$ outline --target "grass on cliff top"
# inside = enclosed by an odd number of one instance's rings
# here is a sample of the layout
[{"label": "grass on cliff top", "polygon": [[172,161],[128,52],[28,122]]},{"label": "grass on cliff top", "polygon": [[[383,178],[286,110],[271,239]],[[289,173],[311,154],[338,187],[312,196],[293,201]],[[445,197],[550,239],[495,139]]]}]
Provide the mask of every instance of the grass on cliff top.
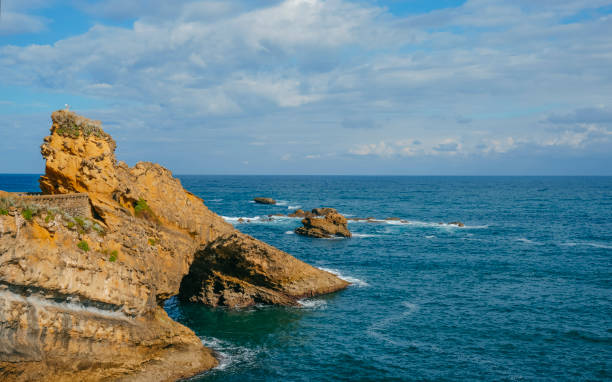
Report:
[{"label": "grass on cliff top", "polygon": [[92,135],[96,137],[101,138],[110,136],[106,133],[97,125],[85,122],[79,124],[73,121],[65,121],[54,131],[59,135],[65,137],[69,137],[75,139],[82,135],[87,138]]}]

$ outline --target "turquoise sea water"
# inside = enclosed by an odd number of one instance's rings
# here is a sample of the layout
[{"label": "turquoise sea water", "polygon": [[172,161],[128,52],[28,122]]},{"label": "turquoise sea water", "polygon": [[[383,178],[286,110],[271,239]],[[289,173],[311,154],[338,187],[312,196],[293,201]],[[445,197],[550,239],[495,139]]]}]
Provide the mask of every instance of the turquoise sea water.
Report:
[{"label": "turquoise sea water", "polygon": [[[242,230],[316,266],[336,272],[354,283],[348,289],[331,295],[305,300],[301,308],[256,307],[242,310],[215,309],[168,300],[166,310],[174,318],[193,329],[219,355],[221,366],[192,380],[203,381],[325,381],[490,380],[612,380],[612,177],[420,177],[180,176],[183,186],[205,200],[206,205]],[[268,223],[261,216],[323,206],[334,207],[349,217],[402,218],[410,222],[350,222],[353,239],[327,240],[304,238],[291,233],[300,224],[298,219],[276,219]],[[0,176],[0,190],[36,191],[36,176]],[[254,196],[269,196],[281,201],[276,207],[250,203]],[[437,224],[462,220],[465,228]],[[250,224],[238,224],[238,217],[250,218]]]}]

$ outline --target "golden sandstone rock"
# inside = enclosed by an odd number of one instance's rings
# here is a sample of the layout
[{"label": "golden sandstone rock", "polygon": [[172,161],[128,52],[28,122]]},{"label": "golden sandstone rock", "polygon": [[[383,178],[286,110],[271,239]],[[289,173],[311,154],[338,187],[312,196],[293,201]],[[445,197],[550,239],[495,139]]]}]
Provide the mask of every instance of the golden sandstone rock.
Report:
[{"label": "golden sandstone rock", "polygon": [[218,362],[191,330],[171,320],[162,308],[164,301],[180,292],[183,300],[234,307],[263,303],[294,305],[298,298],[336,291],[349,285],[334,275],[312,267],[277,249],[239,232],[206,207],[201,199],[186,191],[168,170],[156,164],[140,162],[132,168],[114,158],[115,142],[96,122],[64,110],[52,113],[51,135],[45,138],[40,151],[46,160],[45,174],[39,181],[44,194],[87,193],[91,204],[91,217],[71,216],[64,211],[44,206],[28,205],[26,200],[13,200],[10,194],[0,193],[0,381],[93,381],[106,380],[143,381],[170,381],[196,374],[215,366]]}]

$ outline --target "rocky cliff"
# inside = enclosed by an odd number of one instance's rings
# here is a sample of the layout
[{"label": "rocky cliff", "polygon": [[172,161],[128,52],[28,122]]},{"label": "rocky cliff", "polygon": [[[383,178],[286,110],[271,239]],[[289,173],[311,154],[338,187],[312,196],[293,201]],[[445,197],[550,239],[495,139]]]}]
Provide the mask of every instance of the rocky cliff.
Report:
[{"label": "rocky cliff", "polygon": [[185,190],[166,168],[150,163],[138,163],[132,168],[114,158],[115,142],[97,123],[66,110],[52,113],[51,135],[45,138],[41,152],[46,161],[45,175],[39,181],[45,194],[87,193],[91,204],[91,217],[73,216],[63,210],[28,204],[5,195],[0,195],[0,380],[21,381],[44,379],[50,381],[97,380],[171,380],[192,375],[214,366],[217,361],[191,330],[171,320],[162,308],[165,300],[181,291],[182,300],[239,308],[256,303],[295,304],[299,297],[331,292],[346,287],[347,283],[328,273],[309,266],[287,254],[239,232],[204,205],[203,201]]}]

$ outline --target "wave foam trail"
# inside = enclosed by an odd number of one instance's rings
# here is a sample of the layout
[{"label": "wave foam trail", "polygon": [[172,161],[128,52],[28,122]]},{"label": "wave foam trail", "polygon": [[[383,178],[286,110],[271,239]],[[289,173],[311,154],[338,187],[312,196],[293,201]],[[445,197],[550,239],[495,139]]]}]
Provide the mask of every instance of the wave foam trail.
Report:
[{"label": "wave foam trail", "polygon": [[402,321],[405,318],[415,313],[421,308],[416,304],[405,301],[401,303],[401,306],[405,307],[406,309],[400,313],[390,316],[375,323],[370,326],[367,331],[369,335],[380,340],[396,346],[403,346],[408,345],[415,346],[415,343],[407,344],[400,340],[394,339],[389,334],[389,328],[398,322]]},{"label": "wave foam trail", "polygon": [[380,236],[380,235],[371,234],[353,233],[352,232],[352,237],[359,238],[368,238]]},{"label": "wave foam trail", "polygon": [[560,245],[565,246],[573,247],[578,246],[588,246],[596,248],[607,249],[612,249],[612,246],[604,244],[591,242],[566,242],[568,243],[563,243]]},{"label": "wave foam trail", "polygon": [[315,299],[300,299],[302,300],[298,300],[298,302],[302,308],[311,309],[323,309],[325,308],[327,304],[325,300]]},{"label": "wave foam trail", "polygon": [[296,210],[301,208],[303,206],[299,205],[289,205],[287,208],[290,210]]},{"label": "wave foam trail", "polygon": [[335,275],[339,278],[350,283],[355,286],[360,287],[366,287],[370,285],[366,282],[360,279],[351,276],[347,276],[342,274],[338,270],[321,267],[318,268],[325,271],[326,271]]},{"label": "wave foam trail", "polygon": [[358,220],[350,220],[349,223],[378,223],[390,225],[395,226],[408,226],[430,228],[458,229],[485,229],[489,227],[488,225],[476,225],[472,226],[466,225],[462,227],[455,224],[444,223],[438,222],[428,222],[412,220],[392,220],[370,219],[360,219]]},{"label": "wave foam trail", "polygon": [[255,358],[257,353],[255,350],[235,345],[229,342],[212,337],[199,337],[204,345],[214,350],[219,361],[219,365],[212,370],[224,370],[231,366],[235,366],[252,363]]},{"label": "wave foam trail", "polygon": [[296,233],[293,231],[286,231],[285,234],[290,235],[292,235]]},{"label": "wave foam trail", "polygon": [[222,216],[222,218],[228,222],[239,222],[241,218],[244,222],[248,221],[257,221],[261,220],[261,217],[260,216],[252,217],[232,217]]}]

